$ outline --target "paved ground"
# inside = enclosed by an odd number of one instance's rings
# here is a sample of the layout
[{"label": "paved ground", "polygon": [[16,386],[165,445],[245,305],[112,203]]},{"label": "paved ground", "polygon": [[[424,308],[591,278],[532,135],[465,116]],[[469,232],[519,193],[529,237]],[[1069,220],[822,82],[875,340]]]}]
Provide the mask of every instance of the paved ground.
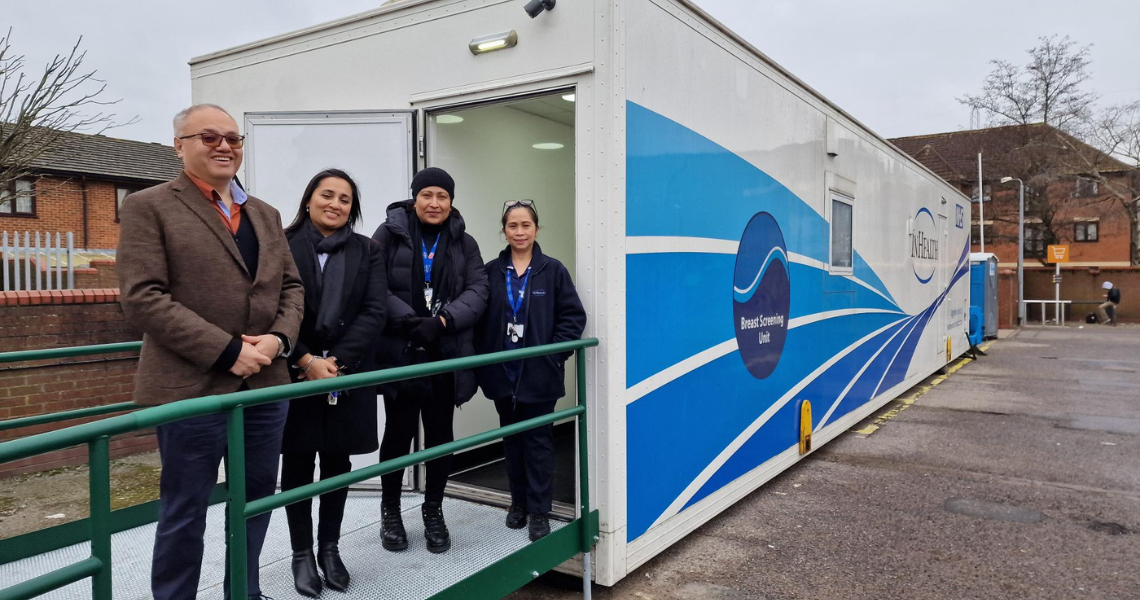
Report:
[{"label": "paved ground", "polygon": [[[912,401],[887,407],[890,419],[870,419],[854,429],[874,432],[845,434],[611,588],[595,587],[594,597],[648,600],[839,599],[1140,599],[1140,327],[1090,327],[1081,329],[1029,328],[990,347],[989,356],[968,364]],[[547,576],[510,597],[514,600],[580,599],[579,582],[556,574]]]}]

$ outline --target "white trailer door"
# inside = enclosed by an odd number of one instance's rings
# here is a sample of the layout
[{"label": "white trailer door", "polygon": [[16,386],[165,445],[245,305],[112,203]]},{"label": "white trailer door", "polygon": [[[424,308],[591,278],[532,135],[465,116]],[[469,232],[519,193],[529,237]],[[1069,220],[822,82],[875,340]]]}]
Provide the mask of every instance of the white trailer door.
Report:
[{"label": "white trailer door", "polygon": [[310,178],[322,170],[330,167],[344,170],[357,181],[361,198],[362,218],[355,231],[370,236],[385,219],[385,209],[392,202],[407,199],[413,170],[414,134],[414,111],[361,111],[357,112],[286,112],[246,113],[245,118],[246,151],[244,159],[247,189],[253,194],[280,210],[283,225],[287,225],[297,213],[303,191]]},{"label": "white trailer door", "polygon": [[[949,250],[949,239],[948,220],[946,215],[940,213],[938,217],[938,232],[939,240],[938,263],[937,268],[938,272],[939,292],[945,291],[951,279],[953,266]],[[949,361],[947,325],[949,321],[950,302],[946,300],[937,311],[938,343],[935,354],[941,356],[946,354],[944,363]]]},{"label": "white trailer door", "polygon": [[[244,160],[246,177],[245,184],[250,193],[274,206],[281,214],[283,225],[288,225],[297,214],[303,192],[309,180],[320,171],[331,167],[346,171],[357,183],[361,200],[362,218],[355,231],[370,237],[385,218],[385,209],[391,203],[409,198],[414,156],[414,111],[363,111],[359,112],[298,112],[246,113],[245,120],[246,149]],[[353,469],[378,463],[378,452],[352,457]],[[384,432],[385,415],[382,406],[378,413],[378,432]]]}]

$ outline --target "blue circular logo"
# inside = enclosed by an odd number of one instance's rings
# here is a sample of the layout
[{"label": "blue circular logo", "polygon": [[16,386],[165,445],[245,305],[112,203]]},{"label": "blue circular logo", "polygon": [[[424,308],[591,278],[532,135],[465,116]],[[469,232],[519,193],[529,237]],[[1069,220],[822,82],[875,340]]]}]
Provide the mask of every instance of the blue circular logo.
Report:
[{"label": "blue circular logo", "polygon": [[739,245],[735,266],[733,304],[734,327],[740,355],[749,373],[760,380],[768,377],[775,369],[780,359],[786,338],[790,300],[790,271],[784,238],[776,220],[766,211],[754,215],[746,227]]},{"label": "blue circular logo", "polygon": [[933,277],[938,263],[939,254],[937,226],[930,210],[923,206],[916,214],[912,222],[911,230],[909,234],[910,254],[913,271],[918,281],[922,284],[928,284]]}]

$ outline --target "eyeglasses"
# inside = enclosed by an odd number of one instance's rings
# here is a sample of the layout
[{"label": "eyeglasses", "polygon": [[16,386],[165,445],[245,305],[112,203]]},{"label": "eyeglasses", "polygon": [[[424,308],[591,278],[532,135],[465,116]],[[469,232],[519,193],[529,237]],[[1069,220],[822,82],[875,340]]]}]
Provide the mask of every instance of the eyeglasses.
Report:
[{"label": "eyeglasses", "polygon": [[195,134],[183,136],[176,139],[186,139],[199,137],[204,146],[215,148],[219,147],[223,138],[229,146],[234,149],[239,149],[243,146],[245,136],[239,135],[226,135],[209,132],[203,132]]},{"label": "eyeglasses", "polygon": [[531,209],[537,217],[537,211],[534,200],[528,199],[523,199],[521,200],[509,200],[504,202],[503,211],[504,216],[509,210],[519,207],[527,207]]}]

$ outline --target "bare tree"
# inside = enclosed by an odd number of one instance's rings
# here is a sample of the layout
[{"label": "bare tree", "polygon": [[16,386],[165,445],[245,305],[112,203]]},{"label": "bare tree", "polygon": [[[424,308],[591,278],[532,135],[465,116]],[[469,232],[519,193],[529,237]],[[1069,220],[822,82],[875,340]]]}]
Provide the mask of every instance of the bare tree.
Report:
[{"label": "bare tree", "polygon": [[1062,155],[1071,170],[1079,171],[1085,178],[1096,183],[1098,191],[1105,194],[1104,201],[1119,205],[1130,219],[1130,261],[1132,265],[1140,264],[1140,168],[1140,101],[1131,103],[1107,106],[1082,120],[1075,131],[1077,138],[1057,131],[1054,136],[1056,146],[1064,150]]},{"label": "bare tree", "polygon": [[[1119,136],[1130,114],[1135,128],[1136,109],[1129,113],[1125,108],[1096,112],[1097,95],[1086,87],[1090,77],[1090,45],[1082,46],[1068,37],[1059,38],[1055,35],[1038,38],[1038,45],[1027,50],[1028,61],[1023,65],[1003,60],[989,61],[993,68],[984,80],[980,93],[963,95],[958,101],[983,115],[991,126],[1013,126],[1002,132],[1006,138],[1001,148],[978,148],[987,158],[991,173],[1020,178],[1025,182],[1026,217],[1040,233],[1044,244],[1065,242],[1074,223],[1063,207],[1073,208],[1084,204],[1103,203],[1105,199],[1067,198],[1061,201],[1049,189],[1078,176],[1094,179],[1106,190],[1119,189],[1119,177],[1113,175],[1121,164],[1097,149],[1117,154],[1129,146],[1123,140],[1107,141],[1114,136]],[[1017,210],[1015,205],[995,210],[995,220],[1009,223],[1016,239]],[[1136,264],[1136,213],[1134,205],[1128,212],[1133,224],[1132,262]],[[1135,204],[1135,192],[1121,191],[1119,202]],[[1092,140],[1105,137],[1105,143],[1084,143],[1081,138]]]},{"label": "bare tree", "polygon": [[989,61],[994,68],[987,76],[980,94],[968,94],[958,99],[960,103],[979,111],[986,116],[991,126],[1043,123],[1065,130],[1086,115],[1097,99],[1096,94],[1083,88],[1091,75],[1088,69],[1091,45],[1080,47],[1067,36],[1059,40],[1055,35],[1039,38],[1039,45],[1027,50],[1029,61],[1023,66],[1002,60]]},{"label": "bare tree", "polygon": [[100,133],[111,127],[128,124],[114,122],[115,115],[103,112],[119,100],[105,100],[105,83],[96,78],[96,71],[84,68],[86,52],[80,50],[81,37],[66,55],[57,55],[45,65],[42,73],[34,75],[25,72],[25,56],[14,52],[11,45],[12,29],[0,38],[0,193],[10,188],[13,181],[31,174],[36,160],[58,143],[61,137],[70,132]]}]

